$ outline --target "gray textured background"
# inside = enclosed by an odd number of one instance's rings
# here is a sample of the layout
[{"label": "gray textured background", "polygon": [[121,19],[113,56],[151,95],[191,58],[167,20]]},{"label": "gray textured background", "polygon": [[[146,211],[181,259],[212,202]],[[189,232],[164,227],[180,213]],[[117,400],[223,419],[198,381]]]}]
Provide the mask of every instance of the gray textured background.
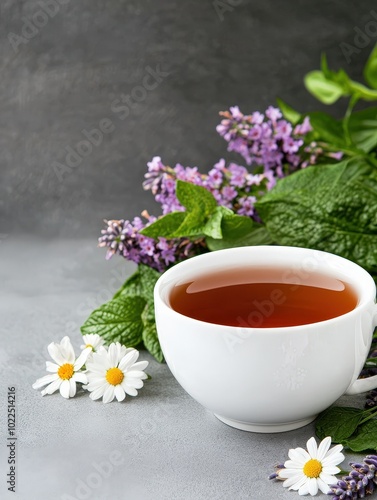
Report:
[{"label": "gray textured background", "polygon": [[[97,236],[104,218],[127,218],[155,205],[150,194],[142,191],[141,184],[147,160],[159,154],[167,164],[197,165],[205,172],[225,151],[225,143],[215,132],[219,111],[237,103],[246,112],[264,108],[280,96],[300,110],[309,110],[319,106],[303,88],[302,79],[306,72],[319,66],[320,52],[326,52],[333,67],[345,66],[357,77],[373,43],[353,56],[349,67],[339,46],[341,42],[353,43],[355,26],[363,29],[376,2],[370,1],[246,0],[229,0],[230,9],[220,18],[212,1],[142,0],[64,0],[57,13],[26,43],[20,43],[15,50],[8,41],[9,33],[22,34],[26,19],[44,23],[36,14],[47,0],[1,0],[0,81],[0,149],[0,233],[26,233],[55,237]],[[114,129],[81,163],[60,181],[52,167],[53,161],[64,161],[67,146],[74,147],[85,138],[81,131],[95,129],[104,117],[112,120]],[[147,66],[154,68],[158,65],[169,75],[121,120],[120,114],[111,110],[112,102],[141,84]]]},{"label": "gray textured background", "polygon": [[[151,195],[142,191],[141,184],[148,160],[158,154],[169,164],[179,162],[206,170],[225,153],[225,143],[215,132],[219,111],[237,103],[244,112],[265,109],[278,95],[302,111],[319,107],[302,86],[304,73],[319,66],[320,53],[325,50],[333,67],[344,66],[357,78],[375,40],[352,57],[352,65],[348,65],[339,45],[345,42],[353,44],[356,26],[363,31],[376,2],[285,0],[222,0],[229,8],[220,19],[212,1],[142,0],[66,0],[33,35],[30,19],[43,24],[39,12],[50,0],[2,0],[0,4],[0,150],[0,498],[26,500],[219,500],[275,499],[288,500],[296,495],[265,479],[275,463],[286,460],[289,447],[303,446],[314,431],[313,424],[285,434],[265,435],[242,432],[223,425],[193,400],[177,385],[166,365],[160,365],[144,352],[140,356],[151,361],[148,371],[152,377],[137,399],[102,406],[83,395],[66,402],[57,394],[44,398],[30,387],[44,372],[47,345],[69,334],[76,349],[81,344],[79,328],[92,309],[108,300],[134,268],[120,258],[107,262],[95,243],[104,218],[131,218],[145,208],[156,211]],[[6,387],[15,385],[17,392],[17,494],[6,491]],[[74,147],[85,138],[82,131],[95,129],[107,117],[114,127],[79,165],[59,179],[53,169],[54,162],[65,162],[66,147]],[[122,121],[112,105],[123,94],[132,94],[143,81],[148,67],[169,73],[156,88],[147,92]],[[123,459],[108,475],[98,475],[98,469],[117,450]],[[14,48],[9,41],[10,32],[19,37],[26,28],[29,38]],[[363,406],[364,396],[342,398],[342,404]],[[342,103],[333,110],[341,114]],[[93,473],[101,480],[94,484]]]}]

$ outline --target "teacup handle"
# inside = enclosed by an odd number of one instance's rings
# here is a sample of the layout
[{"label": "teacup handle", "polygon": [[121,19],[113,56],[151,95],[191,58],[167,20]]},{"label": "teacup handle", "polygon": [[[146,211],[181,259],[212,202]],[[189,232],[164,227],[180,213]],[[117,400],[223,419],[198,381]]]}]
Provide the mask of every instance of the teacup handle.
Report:
[{"label": "teacup handle", "polygon": [[[377,375],[361,379],[357,379],[347,390],[345,394],[348,395],[354,395],[370,391],[377,388]],[[377,325],[377,305],[376,303],[374,314],[373,323],[374,329]]]}]

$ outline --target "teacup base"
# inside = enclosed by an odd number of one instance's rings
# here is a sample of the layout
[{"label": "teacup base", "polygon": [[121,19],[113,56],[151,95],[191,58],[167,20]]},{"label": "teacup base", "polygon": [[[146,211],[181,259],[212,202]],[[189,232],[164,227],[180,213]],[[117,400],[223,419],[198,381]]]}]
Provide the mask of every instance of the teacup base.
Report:
[{"label": "teacup base", "polygon": [[317,415],[304,419],[292,422],[285,423],[279,424],[255,424],[243,422],[226,418],[216,414],[214,414],[219,420],[228,425],[235,428],[245,431],[259,433],[276,433],[289,431],[297,429],[309,424],[314,421]]}]

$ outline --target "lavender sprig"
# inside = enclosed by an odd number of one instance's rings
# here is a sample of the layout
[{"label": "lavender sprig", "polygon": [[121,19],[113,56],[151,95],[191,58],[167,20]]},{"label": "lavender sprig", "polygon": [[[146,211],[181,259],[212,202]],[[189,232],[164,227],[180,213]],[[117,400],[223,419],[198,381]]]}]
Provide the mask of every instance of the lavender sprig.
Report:
[{"label": "lavender sprig", "polygon": [[259,221],[254,208],[255,201],[273,187],[276,183],[276,179],[272,171],[254,174],[250,173],[245,167],[232,162],[228,166],[224,159],[220,159],[207,174],[201,174],[196,167],[184,167],[179,163],[173,168],[163,164],[160,157],[155,157],[148,164],[148,169],[143,186],[145,190],[151,190],[156,200],[161,206],[163,215],[176,211],[184,210],[176,196],[176,181],[181,180],[205,187],[212,193],[219,205],[232,209],[236,214],[249,216]]},{"label": "lavender sprig", "polygon": [[110,259],[113,255],[118,254],[138,264],[141,263],[153,268],[160,272],[166,270],[170,265],[193,256],[203,251],[203,244],[201,240],[192,241],[183,238],[167,240],[159,237],[158,241],[140,234],[139,231],[157,219],[144,212],[144,216],[149,220],[145,225],[139,217],[135,217],[132,222],[123,219],[106,221],[107,227],[101,231],[102,235],[99,239],[99,247],[107,247],[106,259]]},{"label": "lavender sprig", "polygon": [[377,455],[369,455],[364,458],[363,463],[350,462],[352,469],[347,476],[345,476],[334,485],[330,485],[331,491],[327,494],[332,496],[332,500],[343,500],[364,498],[365,496],[370,495],[376,490],[377,484],[377,478],[376,474],[377,468]]},{"label": "lavender sprig", "polygon": [[342,156],[341,152],[332,152],[326,151],[315,142],[311,142],[305,146],[304,141],[306,137],[312,130],[309,118],[305,117],[302,123],[293,127],[291,123],[283,119],[281,111],[277,108],[269,106],[265,113],[255,112],[250,115],[244,115],[239,109],[237,105],[220,114],[223,118],[217,129],[218,133],[228,142],[228,151],[234,151],[242,155],[248,165],[256,165],[262,167],[265,172],[271,171],[276,178],[281,178],[301,168],[316,164],[319,158],[325,156],[339,160]]}]

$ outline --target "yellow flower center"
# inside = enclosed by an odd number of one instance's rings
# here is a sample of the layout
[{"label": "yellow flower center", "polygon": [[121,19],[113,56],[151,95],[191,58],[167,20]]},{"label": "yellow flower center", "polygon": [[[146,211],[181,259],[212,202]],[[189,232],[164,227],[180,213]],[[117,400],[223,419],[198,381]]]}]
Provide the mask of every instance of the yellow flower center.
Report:
[{"label": "yellow flower center", "polygon": [[86,348],[90,347],[93,351],[94,349],[94,348],[92,344],[86,344],[85,348]]},{"label": "yellow flower center", "polygon": [[304,474],[308,477],[311,478],[317,478],[319,477],[322,470],[322,466],[321,462],[316,459],[310,459],[309,461],[305,463],[303,470]]},{"label": "yellow flower center", "polygon": [[123,373],[119,368],[115,367],[107,370],[106,375],[106,379],[109,384],[114,385],[114,386],[119,384],[123,381],[124,377]]},{"label": "yellow flower center", "polygon": [[65,363],[59,367],[58,372],[57,372],[59,377],[64,380],[68,380],[69,379],[73,376],[74,372],[74,367],[73,365],[69,363]]}]

